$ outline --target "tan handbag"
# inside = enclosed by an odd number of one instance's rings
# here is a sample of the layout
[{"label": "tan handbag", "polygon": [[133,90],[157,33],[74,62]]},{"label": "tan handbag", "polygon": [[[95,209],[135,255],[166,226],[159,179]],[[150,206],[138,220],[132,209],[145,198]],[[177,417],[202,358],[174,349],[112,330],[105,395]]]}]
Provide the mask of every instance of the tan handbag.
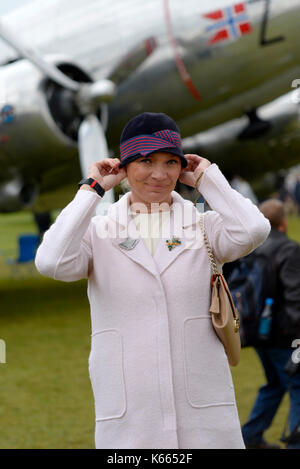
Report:
[{"label": "tan handbag", "polygon": [[201,215],[200,224],[204,241],[209,257],[212,271],[211,282],[211,299],[210,312],[212,316],[212,320],[213,326],[225,349],[228,359],[228,361],[231,366],[235,366],[239,363],[241,346],[239,330],[239,318],[226,281],[222,273],[219,273],[213,253],[208,240],[204,225],[204,215]]}]

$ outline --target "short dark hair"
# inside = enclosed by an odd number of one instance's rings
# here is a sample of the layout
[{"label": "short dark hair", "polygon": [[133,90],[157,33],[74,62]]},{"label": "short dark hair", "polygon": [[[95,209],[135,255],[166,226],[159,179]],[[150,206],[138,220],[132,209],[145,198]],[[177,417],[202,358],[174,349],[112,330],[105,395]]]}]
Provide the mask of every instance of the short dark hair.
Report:
[{"label": "short dark hair", "polygon": [[260,204],[259,207],[260,210],[266,218],[270,221],[271,227],[277,229],[286,216],[285,206],[284,205],[280,200],[276,199],[268,199]]}]

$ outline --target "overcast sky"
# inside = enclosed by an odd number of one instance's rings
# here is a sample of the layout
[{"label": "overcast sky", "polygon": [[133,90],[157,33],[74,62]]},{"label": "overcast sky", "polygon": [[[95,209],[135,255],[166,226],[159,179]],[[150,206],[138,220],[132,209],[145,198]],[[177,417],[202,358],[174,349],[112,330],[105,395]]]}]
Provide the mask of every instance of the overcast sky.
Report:
[{"label": "overcast sky", "polygon": [[27,3],[29,3],[33,0],[0,0],[0,15],[4,14],[14,9]]}]

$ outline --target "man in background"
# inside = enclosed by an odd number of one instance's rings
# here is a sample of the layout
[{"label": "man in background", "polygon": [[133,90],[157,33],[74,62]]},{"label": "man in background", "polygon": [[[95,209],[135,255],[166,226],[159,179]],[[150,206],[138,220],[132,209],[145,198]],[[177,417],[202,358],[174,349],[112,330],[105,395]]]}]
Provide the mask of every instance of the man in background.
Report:
[{"label": "man in background", "polygon": [[[286,392],[290,393],[290,401],[289,428],[292,433],[300,423],[300,363],[297,372],[291,376],[284,370],[294,350],[291,346],[295,339],[300,339],[300,247],[298,243],[289,239],[286,234],[287,228],[287,220],[283,203],[275,199],[271,199],[262,203],[259,207],[261,211],[271,224],[271,231],[267,240],[255,251],[265,254],[273,265],[272,271],[274,275],[274,302],[272,306],[272,325],[270,339],[263,345],[255,348],[263,367],[267,381],[267,383],[259,389],[257,397],[248,420],[242,428],[243,437],[247,448],[264,449],[275,449],[280,447],[267,443],[263,437],[265,430],[269,428],[283,398]],[[298,441],[287,443],[287,449],[300,449],[300,433]]]}]

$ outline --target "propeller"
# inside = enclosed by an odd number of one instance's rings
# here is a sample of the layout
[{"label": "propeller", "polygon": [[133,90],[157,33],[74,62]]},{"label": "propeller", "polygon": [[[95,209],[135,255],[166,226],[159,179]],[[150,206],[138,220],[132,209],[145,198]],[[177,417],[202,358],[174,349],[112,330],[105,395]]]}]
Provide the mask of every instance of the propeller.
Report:
[{"label": "propeller", "polygon": [[[102,124],[96,116],[99,106],[112,100],[116,92],[116,86],[112,81],[104,79],[93,83],[81,83],[71,79],[57,68],[55,65],[47,61],[33,50],[28,48],[19,42],[14,34],[5,27],[0,18],[0,37],[16,50],[20,56],[26,59],[33,64],[46,76],[64,89],[68,89],[74,93],[73,98],[81,114],[84,118],[79,128],[78,135],[78,145],[81,169],[83,177],[87,176],[88,167],[94,162],[109,157],[108,147]],[[106,192],[102,200],[108,203],[113,203],[114,199],[113,190]],[[98,207],[96,212],[99,213]]]},{"label": "propeller", "polygon": [[19,53],[21,57],[25,58],[33,64],[45,75],[54,81],[61,86],[69,89],[73,91],[78,91],[81,84],[69,78],[54,66],[46,61],[33,50],[28,48],[23,45],[16,39],[15,35],[4,26],[2,21],[0,19],[0,37]]},{"label": "propeller", "polygon": [[[95,114],[88,114],[80,125],[78,136],[78,140],[79,150],[81,169],[83,176],[86,177],[88,173],[89,166],[96,161],[95,155],[108,155],[104,157],[108,157],[109,153],[103,128]],[[113,203],[112,194],[112,190],[105,193],[101,201],[108,203]],[[96,210],[97,214],[102,213],[100,203]]]}]

